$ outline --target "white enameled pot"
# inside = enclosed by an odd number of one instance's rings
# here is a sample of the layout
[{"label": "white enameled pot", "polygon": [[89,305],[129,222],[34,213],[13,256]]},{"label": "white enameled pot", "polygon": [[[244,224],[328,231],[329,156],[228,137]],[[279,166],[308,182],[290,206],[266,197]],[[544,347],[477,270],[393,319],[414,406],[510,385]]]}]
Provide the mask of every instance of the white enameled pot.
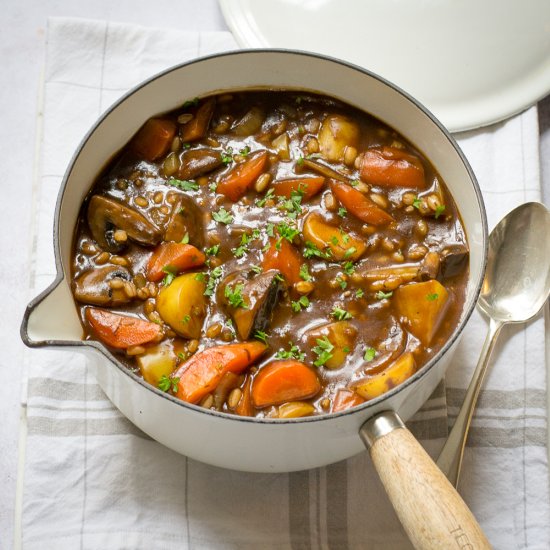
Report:
[{"label": "white enameled pot", "polygon": [[[174,67],[139,85],[109,109],[98,121],[80,144],[66,172],[56,206],[54,236],[57,277],[54,283],[28,305],[21,329],[23,341],[31,347],[68,347],[84,352],[95,369],[98,382],[115,406],[132,422],[151,437],[173,450],[209,464],[233,469],[260,472],[279,472],[314,468],[345,459],[365,449],[358,431],[367,420],[384,411],[394,411],[404,420],[409,419],[428,398],[444,375],[464,327],[475,306],[483,277],[486,259],[487,226],[480,190],[470,167],[452,137],[430,113],[410,96],[381,78],[359,67],[322,56],[300,52],[275,50],[248,50],[210,56]],[[81,204],[97,176],[106,164],[149,117],[178,107],[187,99],[217,92],[249,88],[279,88],[317,91],[340,99],[372,114],[405,136],[434,164],[453,195],[463,219],[470,248],[470,270],[466,301],[459,326],[441,351],[426,365],[404,383],[378,398],[353,409],[323,416],[285,420],[246,418],[215,412],[185,403],[149,385],[128,370],[101,343],[81,340],[83,332],[70,287],[71,250],[75,227]],[[394,424],[386,415],[373,429],[376,434],[361,434],[371,443]]]}]

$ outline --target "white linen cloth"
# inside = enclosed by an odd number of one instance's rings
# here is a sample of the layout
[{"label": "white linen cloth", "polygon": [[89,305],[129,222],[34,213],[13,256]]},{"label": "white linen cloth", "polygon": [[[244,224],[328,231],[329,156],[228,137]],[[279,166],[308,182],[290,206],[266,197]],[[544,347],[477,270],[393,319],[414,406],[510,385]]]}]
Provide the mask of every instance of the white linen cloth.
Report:
[{"label": "white linen cloth", "polygon": [[[145,436],[125,419],[106,398],[87,370],[83,357],[68,351],[31,350],[27,351],[28,391],[24,399],[28,418],[22,524],[24,549],[219,549],[286,549],[411,548],[365,453],[326,468],[288,474],[247,474],[211,467],[176,454]],[[194,57],[237,47],[231,35],[223,32],[180,32],[85,20],[56,18],[49,21],[43,102],[43,130],[40,175],[35,195],[35,232],[31,297],[47,286],[55,274],[51,237],[54,206],[62,176],[74,149],[101,112],[131,87],[159,70]],[[466,452],[461,492],[496,549],[549,548],[550,544],[546,433],[546,393],[543,319],[539,319],[524,328],[505,329],[479,403]],[[522,202],[540,199],[537,115],[535,107],[507,122],[457,136],[482,185],[491,227],[508,211]],[[476,313],[469,323],[446,382],[450,416],[456,415],[484,338],[487,323]],[[426,448],[436,457],[446,434],[446,401],[442,385],[410,424]]]}]

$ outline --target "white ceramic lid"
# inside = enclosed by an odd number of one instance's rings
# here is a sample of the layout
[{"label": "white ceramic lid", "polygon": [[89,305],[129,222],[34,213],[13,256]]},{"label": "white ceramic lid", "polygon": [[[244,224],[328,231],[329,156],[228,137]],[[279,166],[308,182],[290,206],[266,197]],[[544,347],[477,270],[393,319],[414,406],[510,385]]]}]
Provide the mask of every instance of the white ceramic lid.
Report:
[{"label": "white ceramic lid", "polygon": [[425,105],[452,131],[460,131],[486,125],[506,118],[530,106],[550,91],[550,0],[544,0],[289,0],[219,0],[226,21],[241,46],[289,48],[313,51],[337,57],[360,65],[384,77],[407,91]]}]

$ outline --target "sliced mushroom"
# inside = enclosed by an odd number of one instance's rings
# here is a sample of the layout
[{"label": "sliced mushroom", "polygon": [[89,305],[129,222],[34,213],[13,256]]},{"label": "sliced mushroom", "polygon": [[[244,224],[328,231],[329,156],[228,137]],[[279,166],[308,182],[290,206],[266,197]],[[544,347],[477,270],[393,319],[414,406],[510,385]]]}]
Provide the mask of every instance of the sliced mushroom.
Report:
[{"label": "sliced mushroom", "polygon": [[320,162],[308,159],[303,159],[301,166],[302,169],[298,171],[303,171],[303,168],[308,168],[326,177],[336,179],[345,182],[349,182],[349,178],[337,171],[325,165]]},{"label": "sliced mushroom", "polygon": [[[218,302],[222,303],[234,321],[239,337],[245,341],[257,331],[264,331],[270,323],[273,311],[277,304],[285,285],[281,280],[280,272],[276,270],[269,270],[257,275],[247,269],[229,274],[220,284],[217,291]],[[226,289],[228,284],[233,291],[238,285],[242,285],[241,293],[245,307],[233,307],[226,296]]]},{"label": "sliced mushroom", "polygon": [[440,271],[440,257],[438,253],[434,252],[428,252],[421,263],[420,274],[420,280],[425,281],[437,278]]},{"label": "sliced mushroom", "polygon": [[180,242],[187,233],[189,236],[189,243],[200,249],[204,246],[204,228],[202,220],[202,213],[192,198],[185,195],[180,195],[178,199],[174,203],[170,216],[167,223],[164,238],[165,241],[171,241]]},{"label": "sliced mushroom", "polygon": [[445,278],[452,277],[462,272],[467,264],[469,256],[469,250],[467,246],[463,244],[458,244],[456,245],[450,246],[444,249],[441,256],[441,261],[440,274],[441,278]]},{"label": "sliced mushroom", "polygon": [[111,281],[116,280],[123,282],[131,280],[131,274],[126,268],[118,266],[104,266],[86,271],[74,281],[74,295],[79,302],[95,305],[106,306],[114,306],[126,303],[130,301],[130,299],[122,287],[118,288],[112,288]]},{"label": "sliced mushroom", "polygon": [[114,199],[99,195],[94,195],[89,202],[87,216],[88,223],[94,239],[102,249],[113,253],[121,251],[126,244],[117,242],[114,238],[114,234],[117,229],[124,230],[130,240],[146,246],[152,246],[161,241],[161,231],[142,214]]},{"label": "sliced mushroom", "polygon": [[205,174],[219,167],[222,163],[221,153],[217,150],[203,148],[205,149],[201,149],[187,150],[180,155],[180,166],[177,173],[178,177],[182,179],[192,179]]}]

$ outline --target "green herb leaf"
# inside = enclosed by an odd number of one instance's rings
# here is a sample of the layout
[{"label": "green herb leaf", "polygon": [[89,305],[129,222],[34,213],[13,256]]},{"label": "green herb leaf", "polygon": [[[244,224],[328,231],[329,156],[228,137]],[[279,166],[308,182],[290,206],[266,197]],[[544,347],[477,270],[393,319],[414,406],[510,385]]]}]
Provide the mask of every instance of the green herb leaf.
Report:
[{"label": "green herb leaf", "polygon": [[389,299],[393,294],[393,292],[391,291],[386,293],[382,291],[378,291],[375,295],[376,298],[380,300],[387,299]]},{"label": "green herb leaf", "polygon": [[307,296],[301,296],[298,301],[291,301],[291,306],[294,312],[299,312],[303,309],[307,308],[310,304],[310,302]]},{"label": "green herb leaf", "polygon": [[354,317],[347,311],[343,309],[336,306],[334,306],[332,312],[331,310],[331,315],[337,320],[339,321],[352,319]]},{"label": "green herb leaf", "polygon": [[215,193],[217,190],[218,183],[217,182],[213,182],[208,185],[208,186],[210,190],[211,191]]},{"label": "green herb leaf", "polygon": [[369,362],[373,360],[377,353],[375,349],[371,347],[367,347],[364,353],[364,355],[363,357],[365,361]]},{"label": "green herb leaf", "polygon": [[272,198],[274,194],[274,189],[270,187],[262,199],[257,199],[255,202],[256,205],[263,208],[268,200]]},{"label": "green herb leaf", "polygon": [[189,242],[189,235],[187,232],[182,239],[181,242],[183,244],[188,244]]},{"label": "green herb leaf", "polygon": [[351,256],[357,251],[356,247],[355,247],[351,246],[353,247],[348,248],[345,253],[344,256],[345,259],[350,257]]},{"label": "green herb leaf", "polygon": [[239,154],[243,156],[247,156],[250,152],[251,150],[249,146],[247,144],[245,147],[239,150]]},{"label": "green herb leaf", "polygon": [[171,265],[167,265],[162,268],[162,271],[167,275],[163,278],[162,282],[165,286],[169,286],[173,281],[177,274],[177,269]]},{"label": "green herb leaf", "polygon": [[203,282],[206,280],[206,276],[205,273],[201,272],[198,273],[197,272],[194,278],[194,279],[198,281]]},{"label": "green herb leaf", "polygon": [[303,156],[300,156],[296,161],[296,163],[298,166],[302,166],[304,162],[304,160]]},{"label": "green herb leaf", "polygon": [[302,264],[300,268],[299,275],[301,279],[305,281],[309,281],[313,279],[309,273],[307,264]]},{"label": "green herb leaf", "polygon": [[338,276],[336,279],[337,283],[338,283],[342,290],[345,290],[348,285],[348,284],[342,277]]},{"label": "green herb leaf", "polygon": [[292,243],[294,239],[301,232],[297,228],[289,225],[283,222],[277,225],[277,230],[280,236],[288,241]]},{"label": "green herb leaf", "polygon": [[219,266],[210,271],[208,282],[205,290],[204,295],[209,296],[213,296],[214,292],[218,279],[222,276],[223,271],[221,266]]},{"label": "green herb leaf", "polygon": [[359,185],[360,181],[358,180],[352,180],[350,183],[352,187],[357,187]]},{"label": "green herb leaf", "polygon": [[439,295],[436,293],[432,293],[434,294],[428,294],[426,295],[426,299],[429,301],[434,301],[438,299]]},{"label": "green herb leaf", "polygon": [[205,252],[208,255],[213,256],[217,256],[219,252],[220,248],[220,245],[218,244],[206,249]]},{"label": "green herb leaf", "polygon": [[182,109],[186,109],[190,107],[197,106],[199,103],[199,98],[197,97],[193,98],[193,99],[185,101],[182,106]]},{"label": "green herb leaf", "polygon": [[350,276],[354,273],[355,269],[353,262],[349,261],[345,263],[343,267],[345,273],[349,276]]},{"label": "green herb leaf", "polygon": [[182,320],[183,325],[184,324],[188,323],[191,319],[190,315],[185,315]]},{"label": "green herb leaf", "polygon": [[179,381],[179,377],[171,378],[165,375],[162,375],[158,383],[158,388],[162,391],[167,392],[171,390],[174,394],[177,392]]},{"label": "green herb leaf", "polygon": [[228,147],[226,150],[221,153],[221,159],[224,164],[227,165],[231,164],[233,160],[233,151],[232,147]]},{"label": "green herb leaf", "polygon": [[285,351],[284,349],[280,349],[275,355],[275,359],[295,359],[300,361],[304,361],[305,357],[305,353],[302,352],[299,347],[295,345],[291,342],[289,342],[289,350]]},{"label": "green herb leaf", "polygon": [[274,227],[275,227],[273,223],[268,223],[266,226],[266,232],[269,237],[274,237]]},{"label": "green herb leaf", "polygon": [[422,204],[422,200],[418,197],[415,197],[412,203],[412,206],[418,209],[419,209]]},{"label": "green herb leaf", "polygon": [[357,298],[359,299],[363,297],[364,296],[364,292],[363,289],[357,289],[355,293],[356,297]]},{"label": "green herb leaf", "polygon": [[306,241],[305,248],[303,252],[303,256],[308,259],[316,257],[323,259],[330,259],[331,255],[330,249],[326,249],[325,251],[321,251],[315,244],[309,241]]},{"label": "green herb leaf", "polygon": [[255,265],[251,265],[250,268],[253,272],[257,274],[261,274],[263,271],[261,266]]},{"label": "green herb leaf", "polygon": [[440,205],[436,207],[435,214],[435,219],[438,219],[439,216],[445,212],[445,205]]},{"label": "green herb leaf", "polygon": [[347,209],[343,207],[340,207],[338,210],[338,216],[345,218],[347,215]]},{"label": "green herb leaf", "polygon": [[223,206],[219,211],[215,212],[213,212],[212,216],[215,221],[220,223],[227,224],[232,223],[234,218],[233,217],[228,211],[227,212]]},{"label": "green herb leaf", "polygon": [[242,295],[242,291],[244,287],[244,284],[238,284],[231,288],[228,284],[225,288],[225,292],[224,294],[228,301],[231,306],[235,308],[239,308],[248,309],[248,305],[246,304]]},{"label": "green herb leaf", "polygon": [[254,338],[255,338],[261,341],[267,345],[268,343],[268,336],[266,332],[261,331],[257,330],[254,334]]},{"label": "green herb leaf", "polygon": [[314,362],[315,366],[319,367],[323,365],[330,359],[333,357],[332,351],[334,350],[334,346],[328,339],[325,335],[322,339],[316,339],[317,346],[313,347],[312,350],[317,356],[317,358]]},{"label": "green herb leaf", "polygon": [[177,187],[185,191],[195,191],[199,189],[199,185],[195,182],[190,180],[181,180],[173,178],[167,181],[167,184]]}]

